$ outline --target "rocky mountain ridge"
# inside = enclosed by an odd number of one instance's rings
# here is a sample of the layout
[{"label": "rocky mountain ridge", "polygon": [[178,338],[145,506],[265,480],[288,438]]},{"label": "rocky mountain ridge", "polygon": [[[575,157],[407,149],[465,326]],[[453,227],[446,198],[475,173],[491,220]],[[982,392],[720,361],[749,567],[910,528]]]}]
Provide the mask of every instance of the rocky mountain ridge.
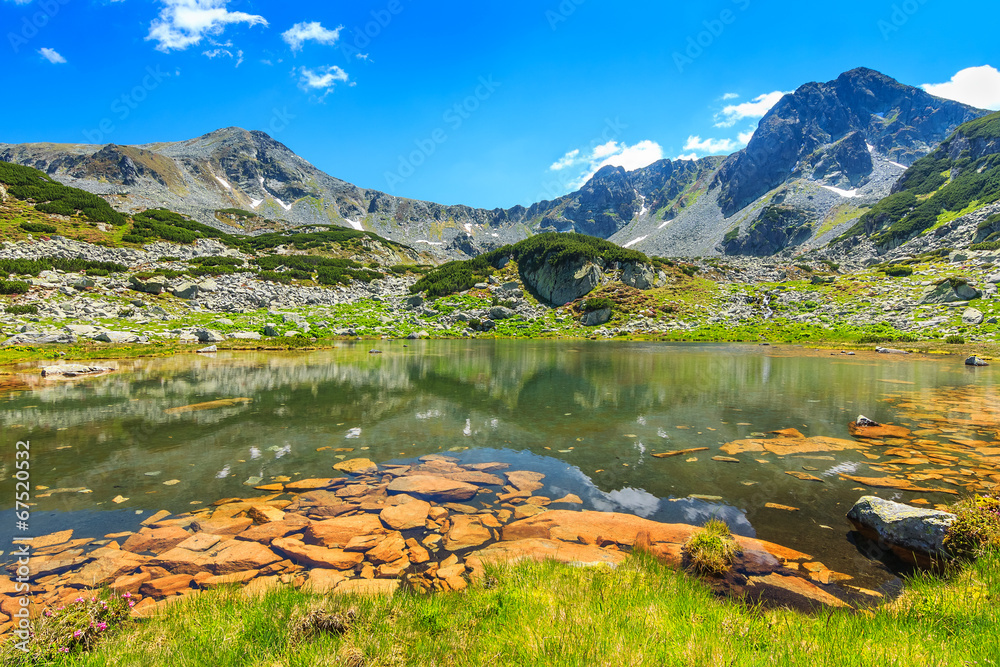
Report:
[{"label": "rocky mountain ridge", "polygon": [[[36,167],[62,182],[104,196],[119,211],[130,212],[162,206],[233,233],[326,224],[367,230],[446,258],[468,257],[545,231],[572,231],[597,236],[657,256],[747,255],[768,256],[789,247],[823,246],[886,196],[907,167],[941,143],[960,124],[988,113],[933,96],[869,69],[859,68],[826,83],[809,83],[783,98],[762,120],[747,147],[731,156],[688,161],[662,160],[633,172],[617,167],[603,167],[577,192],[527,207],[488,210],[405,199],[356,186],[324,173],[263,132],[226,128],[188,141],[139,145],[0,144],[0,160]],[[252,215],[234,221],[218,212],[227,209],[245,210]]]}]

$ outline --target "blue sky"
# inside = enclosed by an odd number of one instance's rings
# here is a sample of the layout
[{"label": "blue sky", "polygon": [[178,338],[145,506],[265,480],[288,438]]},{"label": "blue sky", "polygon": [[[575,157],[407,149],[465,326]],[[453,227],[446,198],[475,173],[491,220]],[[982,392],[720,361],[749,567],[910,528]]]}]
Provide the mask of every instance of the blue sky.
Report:
[{"label": "blue sky", "polygon": [[0,106],[0,142],[143,143],[189,139],[228,125],[263,130],[332,176],[400,196],[491,208],[551,199],[574,189],[602,163],[637,168],[659,159],[730,153],[744,145],[763,113],[784,93],[808,81],[827,81],[856,66],[868,66],[912,85],[939,84],[932,92],[982,106],[1000,109],[1000,50],[996,37],[1000,8],[995,1],[881,0],[805,3],[782,0],[714,0],[699,3],[553,0],[462,3],[405,0],[276,2],[271,0],[0,0],[0,66],[4,71],[6,103]]}]

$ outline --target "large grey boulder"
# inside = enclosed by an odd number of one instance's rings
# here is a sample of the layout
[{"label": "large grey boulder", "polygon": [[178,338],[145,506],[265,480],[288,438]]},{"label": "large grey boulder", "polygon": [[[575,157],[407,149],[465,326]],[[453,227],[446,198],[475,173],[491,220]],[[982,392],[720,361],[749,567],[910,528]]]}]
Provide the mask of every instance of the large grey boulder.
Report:
[{"label": "large grey boulder", "polygon": [[493,320],[503,320],[512,318],[517,314],[512,310],[503,306],[495,306],[489,309],[489,317]]},{"label": "large grey boulder", "polygon": [[196,298],[199,292],[199,286],[190,282],[182,282],[174,287],[170,291],[177,297],[183,299],[192,299]]},{"label": "large grey boulder", "polygon": [[647,290],[657,286],[658,282],[658,277],[651,266],[646,264],[640,263],[630,262],[624,264],[622,268],[621,282],[626,285],[643,290]]},{"label": "large grey boulder", "polygon": [[40,374],[44,377],[56,377],[73,378],[105,374],[116,370],[112,367],[100,366],[90,366],[79,364],[64,364],[60,365],[43,367]]},{"label": "large grey boulder", "polygon": [[193,330],[193,334],[200,342],[213,343],[222,342],[226,340],[226,336],[216,331],[204,328]]},{"label": "large grey boulder", "polygon": [[561,306],[588,294],[602,283],[604,275],[600,266],[588,260],[578,260],[554,265],[544,260],[536,270],[524,270],[523,275],[526,284],[545,300],[557,306]]},{"label": "large grey boulder", "polygon": [[968,308],[963,312],[962,319],[963,323],[969,325],[978,325],[982,323],[984,319],[984,314],[976,308]]},{"label": "large grey boulder", "polygon": [[5,347],[17,345],[67,344],[71,344],[76,343],[76,338],[73,334],[66,332],[45,333],[41,332],[26,332],[12,336],[3,342],[0,347]]},{"label": "large grey boulder", "polygon": [[146,280],[140,279],[133,275],[130,279],[130,285],[134,290],[149,294],[156,295],[160,294],[167,288],[164,279],[155,276]]},{"label": "large grey boulder", "polygon": [[946,555],[943,541],[949,527],[957,517],[953,514],[936,510],[918,508],[872,496],[864,496],[858,500],[846,516],[861,534],[868,538],[888,545],[900,558],[916,564],[925,565]]},{"label": "large grey boulder", "polygon": [[94,338],[94,340],[102,342],[121,344],[131,343],[146,342],[145,338],[137,334],[131,332],[117,331],[103,331]]},{"label": "large grey boulder", "polygon": [[923,299],[921,303],[928,304],[935,304],[968,301],[980,298],[983,295],[981,291],[967,284],[956,281],[954,285],[949,279],[935,286]]},{"label": "large grey boulder", "polygon": [[598,326],[606,323],[611,319],[612,309],[607,308],[586,312],[581,319],[581,324],[584,326]]},{"label": "large grey boulder", "polygon": [[237,332],[230,335],[231,338],[239,340],[253,340],[258,341],[262,339],[261,333],[256,332]]}]

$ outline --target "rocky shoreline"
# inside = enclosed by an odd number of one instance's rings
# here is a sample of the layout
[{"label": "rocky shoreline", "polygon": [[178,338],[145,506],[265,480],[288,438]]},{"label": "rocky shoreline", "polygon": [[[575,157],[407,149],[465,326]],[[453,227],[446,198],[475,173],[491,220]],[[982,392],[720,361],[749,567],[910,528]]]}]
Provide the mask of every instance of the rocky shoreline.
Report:
[{"label": "rocky shoreline", "polygon": [[[686,525],[659,523],[630,515],[572,510],[581,500],[571,495],[555,499],[533,494],[543,487],[541,473],[511,469],[501,463],[459,465],[453,457],[429,454],[410,465],[378,465],[367,459],[348,459],[333,466],[341,476],[259,486],[260,497],[222,499],[205,508],[174,516],[164,510],[144,520],[138,532],[113,533],[97,538],[75,535],[72,529],[33,539],[30,561],[33,616],[66,604],[103,586],[132,597],[135,617],[150,617],[173,603],[222,585],[239,585],[249,595],[258,595],[276,586],[291,585],[316,593],[390,594],[404,586],[419,593],[459,591],[483,577],[489,564],[531,559],[553,559],[572,564],[616,566],[634,549],[642,548],[673,568],[687,565],[683,544],[698,528]],[[844,584],[850,577],[830,570],[804,553],[761,540],[737,536],[742,552],[728,575],[713,582],[719,591],[732,596],[809,608],[817,606],[845,607],[876,602],[881,594]],[[18,563],[7,564],[11,576],[0,579],[0,635],[10,630],[18,603],[14,578]]]}]

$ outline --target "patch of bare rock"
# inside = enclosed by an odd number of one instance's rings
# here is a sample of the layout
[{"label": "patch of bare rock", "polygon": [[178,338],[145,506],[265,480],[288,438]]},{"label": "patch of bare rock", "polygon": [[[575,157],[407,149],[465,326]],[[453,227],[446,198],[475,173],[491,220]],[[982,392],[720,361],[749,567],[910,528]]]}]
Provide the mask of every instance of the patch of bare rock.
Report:
[{"label": "patch of bare rock", "polygon": [[[686,525],[663,524],[629,515],[575,510],[581,500],[571,495],[555,500],[536,494],[544,488],[542,473],[508,470],[504,463],[460,465],[456,459],[434,455],[410,465],[378,465],[363,458],[336,464],[345,476],[302,480],[284,485],[267,485],[265,496],[221,500],[209,507],[176,517],[163,510],[145,521],[138,531],[74,540],[70,530],[37,539],[30,561],[33,615],[65,604],[91,589],[107,587],[133,595],[136,616],[151,616],[175,602],[219,586],[239,586],[248,595],[259,595],[277,586],[294,586],[319,594],[385,595],[404,587],[420,592],[460,591],[482,576],[491,563],[550,559],[573,564],[615,567],[634,549],[642,548],[673,567],[686,566],[683,544],[697,528]],[[796,600],[800,605],[845,606],[852,597],[834,584],[849,577],[832,572],[806,554],[771,543],[740,537],[741,555],[732,574],[714,583],[732,594]],[[11,630],[17,563],[12,561],[0,581],[0,634]]]}]

